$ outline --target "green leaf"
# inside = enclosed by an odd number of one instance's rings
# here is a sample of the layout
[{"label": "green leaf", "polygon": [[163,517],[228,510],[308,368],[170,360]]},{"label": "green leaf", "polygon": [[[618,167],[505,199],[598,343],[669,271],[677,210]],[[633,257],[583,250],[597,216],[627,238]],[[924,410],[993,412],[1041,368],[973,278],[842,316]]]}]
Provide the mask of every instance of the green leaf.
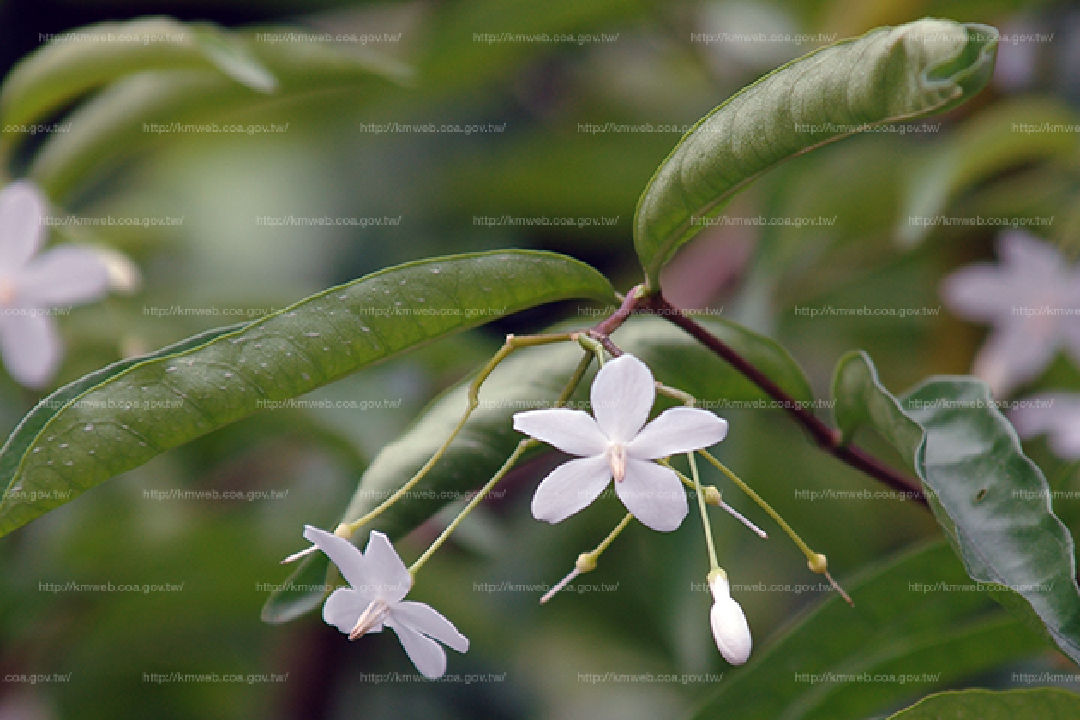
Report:
[{"label": "green leaf", "polygon": [[1076,662],[1080,662],[1080,591],[1076,583],[1073,536],[1050,508],[1050,489],[1041,470],[1024,455],[1014,429],[998,409],[984,382],[964,377],[931,378],[897,400],[879,383],[872,363],[866,353],[856,352],[843,357],[835,370],[836,414],[849,437],[859,422],[872,428],[909,460],[923,484],[935,515],[973,580],[994,585],[988,588],[1001,603],[1029,621],[1033,611],[1056,645]]},{"label": "green leaf", "polygon": [[980,720],[1014,720],[1018,718],[1038,718],[1042,720],[1071,720],[1080,716],[1080,696],[1059,688],[1036,688],[1028,689],[999,691],[980,689],[972,689],[943,692],[926,697],[914,705],[890,716],[890,720],[936,720],[976,718]]},{"label": "green leaf", "polygon": [[844,444],[850,443],[856,430],[861,426],[872,426],[893,445],[900,448],[916,448],[922,440],[923,430],[919,425],[904,414],[899,401],[884,389],[879,380],[876,369],[865,352],[853,351],[842,357],[833,378],[832,394],[835,399],[834,412],[837,427],[841,430]]},{"label": "green leaf", "polygon": [[[901,244],[909,247],[920,242],[935,225],[952,197],[965,187],[970,187],[1010,169],[1021,167],[1032,162],[1060,160],[1063,165],[1073,168],[1080,146],[1074,133],[1039,130],[1057,124],[1076,126],[1080,119],[1067,105],[1044,98],[1025,97],[999,103],[974,117],[946,138],[934,143],[908,178],[896,233]],[[1029,133],[1021,128],[1034,128]]]},{"label": "green leaf", "polygon": [[6,490],[0,506],[0,535],[5,534],[102,481],[144,463],[157,454],[270,406],[437,338],[527,308],[557,300],[583,297],[609,303],[615,295],[606,279],[590,266],[552,252],[500,251],[429,259],[389,268],[317,294],[254,322],[189,341],[170,352],[118,364],[66,387],[45,399],[15,432],[0,455],[0,466],[8,471],[0,480]]},{"label": "green leaf", "polygon": [[9,74],[0,89],[0,116],[6,124],[31,123],[48,115],[79,96],[122,77],[143,71],[189,69],[215,70],[253,90],[270,93],[278,86],[274,76],[233,34],[209,24],[186,24],[166,17],[152,17],[120,22],[101,23],[71,31],[51,41],[19,62]]},{"label": "green leaf", "polygon": [[634,244],[651,290],[659,289],[658,274],[676,250],[706,226],[705,220],[718,214],[726,202],[758,175],[783,160],[874,125],[917,118],[952,108],[980,90],[991,75],[999,36],[993,27],[934,19],[925,19],[895,27],[876,29],[862,36],[819,49],[780,67],[732,96],[697,123],[682,139],[657,170],[639,200],[634,219]]},{"label": "green leaf", "polygon": [[438,6],[423,30],[423,41],[419,43],[421,78],[427,87],[450,96],[467,92],[478,86],[490,85],[493,81],[512,76],[531,58],[549,56],[555,36],[562,36],[564,42],[570,38],[583,38],[577,45],[610,43],[619,40],[620,32],[610,32],[610,27],[648,13],[647,5],[610,0],[549,0],[540,6],[530,0],[475,0],[468,3],[449,3]]},{"label": "green leaf", "polygon": [[[35,406],[20,422],[0,450],[0,478],[10,478],[14,476],[22,459],[30,450],[46,425],[64,407],[100,384],[124,372],[135,365],[155,359],[184,353],[242,328],[244,323],[215,329],[191,337],[150,354],[122,360],[83,377],[58,389]],[[9,484],[4,500],[12,493],[27,492],[26,488],[16,484]]]},{"label": "green leaf", "polygon": [[279,89],[271,97],[209,72],[163,72],[120,78],[75,109],[68,117],[70,132],[50,134],[33,159],[27,174],[56,199],[66,194],[92,174],[103,174],[125,159],[144,156],[148,148],[162,143],[163,134],[145,131],[147,126],[160,126],[171,134],[170,128],[198,122],[218,122],[223,116],[241,122],[240,112],[256,110],[271,102],[277,110],[291,102],[311,102],[312,90],[360,92],[377,82],[403,84],[410,76],[408,69],[396,62],[371,52],[351,53],[324,43],[273,43],[248,40],[249,51],[279,79]]},{"label": "green leaf", "polygon": [[[418,526],[454,500],[462,499],[492,476],[522,437],[511,427],[514,412],[542,406],[556,399],[583,353],[574,342],[517,351],[497,367],[480,390],[480,405],[451,446],[417,488],[378,517],[371,525],[396,539]],[[625,351],[635,354],[651,366],[657,379],[692,393],[707,407],[723,415],[723,408],[767,401],[767,396],[738,372],[716,363],[715,356],[673,325],[653,317],[633,317],[612,337]],[[383,448],[364,473],[355,495],[340,521],[356,521],[404,484],[445,442],[467,407],[468,378],[436,399],[397,441]],[[811,389],[803,374],[787,352],[771,340],[723,319],[698,318],[707,328],[757,365],[799,402],[811,401]],[[301,566],[289,580],[296,588],[272,595],[263,611],[264,620],[281,623],[317,606],[322,596],[315,572]],[[312,555],[304,563],[325,566],[325,560]],[[577,399],[587,398],[587,382],[583,382]],[[303,587],[313,585],[317,588],[305,592]],[[577,323],[584,328],[593,321]]]},{"label": "green leaf", "polygon": [[[1035,654],[1043,645],[1041,639],[1000,609],[985,593],[976,592],[945,543],[938,542],[891,558],[845,583],[856,604],[853,609],[834,593],[777,634],[763,649],[756,650],[747,666],[727,672],[715,695],[693,716],[702,719],[719,717],[782,718],[800,720],[869,717],[941,685],[958,682],[1017,657]],[[742,603],[757,635],[767,631],[754,625],[754,601],[733,587],[733,596]]]}]

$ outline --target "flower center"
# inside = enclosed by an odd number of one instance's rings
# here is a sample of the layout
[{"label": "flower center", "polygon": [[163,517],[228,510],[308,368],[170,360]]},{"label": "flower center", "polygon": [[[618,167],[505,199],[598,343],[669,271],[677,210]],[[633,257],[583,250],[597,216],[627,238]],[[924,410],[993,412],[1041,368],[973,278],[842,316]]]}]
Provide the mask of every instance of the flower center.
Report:
[{"label": "flower center", "polygon": [[386,602],[382,600],[376,600],[371,602],[358,619],[356,624],[349,634],[349,640],[355,640],[364,635],[377,625],[381,624],[388,613],[389,608]]},{"label": "flower center", "polygon": [[620,443],[612,443],[609,447],[609,456],[611,469],[614,480],[618,482],[622,481],[625,476],[627,460],[626,447]]},{"label": "flower center", "polygon": [[0,307],[9,307],[13,305],[16,298],[14,285],[5,277],[1,277],[0,280]]}]

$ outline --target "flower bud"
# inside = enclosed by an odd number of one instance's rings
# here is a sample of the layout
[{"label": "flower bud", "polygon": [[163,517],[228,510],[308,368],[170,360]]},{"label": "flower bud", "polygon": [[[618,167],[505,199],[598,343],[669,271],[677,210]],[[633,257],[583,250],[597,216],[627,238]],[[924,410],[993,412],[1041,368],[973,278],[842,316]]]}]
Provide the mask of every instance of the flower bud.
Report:
[{"label": "flower bud", "polygon": [[725,660],[734,665],[744,664],[748,660],[752,647],[752,640],[749,627],[740,605],[730,597],[729,584],[725,574],[719,572],[709,577],[709,586],[715,600],[710,613],[710,622],[715,642]]}]

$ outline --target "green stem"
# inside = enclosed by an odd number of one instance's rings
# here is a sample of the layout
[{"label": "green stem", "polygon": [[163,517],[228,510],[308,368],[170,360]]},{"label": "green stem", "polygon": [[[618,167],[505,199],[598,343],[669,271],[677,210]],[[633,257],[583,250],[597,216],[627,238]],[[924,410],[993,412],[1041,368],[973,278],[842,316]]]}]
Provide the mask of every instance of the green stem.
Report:
[{"label": "green stem", "polygon": [[688,452],[687,456],[691,471],[694,488],[696,493],[704,531],[705,535],[710,565],[710,572],[717,570],[720,567],[718,561],[705,501],[704,494],[701,485],[695,458],[693,452]]},{"label": "green stem", "polygon": [[[513,466],[525,451],[540,443],[532,439],[523,439],[517,445],[514,450],[495,474],[474,496],[421,556],[409,568],[410,573],[414,575],[437,549],[444,543],[463,520],[491,491]],[[566,403],[580,382],[591,363],[592,356],[586,353],[579,362],[566,385],[554,405],[560,406]],[[489,362],[490,367],[495,367]]]},{"label": "green stem", "polygon": [[656,389],[658,394],[665,396],[680,402],[687,407],[695,407],[697,404],[697,399],[692,395],[682,390],[656,382]]},{"label": "green stem", "polygon": [[[521,348],[568,341],[572,339],[573,333],[558,333],[521,336],[508,335],[503,345],[485,365],[470,384],[468,391],[468,405],[464,414],[455,426],[446,440],[433,455],[407,482],[376,507],[355,521],[339,525],[334,533],[349,539],[359,528],[370,522],[403,497],[419,483],[442,457],[479,405],[479,394],[480,388],[497,366],[513,352]],[[575,375],[579,383],[581,375]]]},{"label": "green stem", "polygon": [[597,559],[603,553],[634,518],[631,513],[627,513],[624,517],[601,543],[598,544],[596,548],[588,554]]},{"label": "green stem", "polygon": [[700,454],[724,474],[774,520],[807,558],[808,562],[813,560],[818,556],[782,517],[778,512],[774,509],[759,495],[726,466],[705,450],[698,450]]},{"label": "green stem", "polygon": [[492,477],[473,497],[458,515],[443,531],[430,546],[409,568],[409,572],[414,576],[436,550],[444,543],[463,520],[491,491],[513,466],[523,453],[538,442],[531,439],[524,439],[518,443],[514,450],[499,469]]},{"label": "green stem", "polygon": [[595,570],[600,556],[635,517],[631,513],[627,513],[623,518],[601,543],[591,551],[579,554],[572,571],[565,576],[541,597],[540,603],[545,604],[572,581],[581,574]]},{"label": "green stem", "polygon": [[[657,459],[657,463],[672,470],[686,487],[691,490],[696,490],[693,480],[689,478],[672,465],[669,459]],[[706,504],[710,504],[708,501],[706,493]],[[708,492],[703,487],[703,491]]]},{"label": "green stem", "polygon": [[599,367],[603,367],[605,361],[604,346],[598,341],[585,334],[576,334],[576,341],[588,352],[591,352],[595,357]]}]

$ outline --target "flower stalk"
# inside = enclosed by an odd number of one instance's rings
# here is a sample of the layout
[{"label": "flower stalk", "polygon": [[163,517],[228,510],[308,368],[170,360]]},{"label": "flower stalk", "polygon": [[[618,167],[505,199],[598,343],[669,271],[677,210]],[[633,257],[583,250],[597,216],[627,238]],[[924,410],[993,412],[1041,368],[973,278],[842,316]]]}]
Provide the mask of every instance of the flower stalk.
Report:
[{"label": "flower stalk", "polygon": [[600,555],[610,546],[615,539],[627,526],[633,519],[632,513],[627,513],[606,538],[602,541],[591,551],[579,555],[575,563],[574,569],[541,597],[540,604],[545,604],[577,577],[582,574],[593,571],[597,566]]}]

